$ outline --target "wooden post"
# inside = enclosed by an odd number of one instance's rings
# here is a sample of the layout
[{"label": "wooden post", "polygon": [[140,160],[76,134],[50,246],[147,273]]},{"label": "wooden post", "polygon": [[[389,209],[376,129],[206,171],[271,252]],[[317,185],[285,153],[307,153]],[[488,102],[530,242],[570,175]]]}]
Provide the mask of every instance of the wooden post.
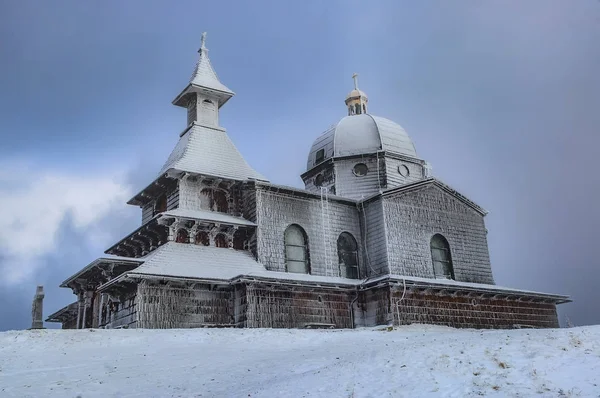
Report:
[{"label": "wooden post", "polygon": [[78,299],[78,309],[77,316],[76,329],[80,329],[81,319],[81,308],[82,296],[83,295],[79,294]]}]

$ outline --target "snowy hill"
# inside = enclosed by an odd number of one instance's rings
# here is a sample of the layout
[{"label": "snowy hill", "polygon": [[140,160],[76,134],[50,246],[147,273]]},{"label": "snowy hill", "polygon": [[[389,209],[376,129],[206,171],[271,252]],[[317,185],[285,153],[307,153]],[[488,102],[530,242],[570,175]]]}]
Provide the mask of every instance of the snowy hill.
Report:
[{"label": "snowy hill", "polygon": [[272,397],[332,397],[511,396],[575,396],[600,397],[600,326],[549,330],[479,331],[427,326],[409,326],[390,331],[371,329],[337,331],[230,329],[160,330],[67,330],[15,331],[0,333],[0,396],[5,397]]}]

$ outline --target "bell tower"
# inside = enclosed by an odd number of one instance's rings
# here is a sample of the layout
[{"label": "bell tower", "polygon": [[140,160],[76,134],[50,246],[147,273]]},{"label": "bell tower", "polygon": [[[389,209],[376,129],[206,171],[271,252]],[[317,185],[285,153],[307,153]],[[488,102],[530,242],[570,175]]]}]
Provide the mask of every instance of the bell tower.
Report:
[{"label": "bell tower", "polygon": [[189,82],[185,89],[181,92],[173,102],[174,105],[187,108],[187,126],[196,124],[208,127],[219,127],[219,110],[235,93],[228,88],[219,81],[218,77],[211,64],[206,46],[206,31],[202,35],[200,50],[198,50],[199,57]]}]

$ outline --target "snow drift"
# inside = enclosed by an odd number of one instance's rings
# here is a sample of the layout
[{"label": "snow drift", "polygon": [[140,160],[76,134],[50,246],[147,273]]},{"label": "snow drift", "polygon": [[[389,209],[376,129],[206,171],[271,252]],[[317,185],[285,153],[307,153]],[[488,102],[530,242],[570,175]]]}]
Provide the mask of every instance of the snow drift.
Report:
[{"label": "snow drift", "polygon": [[319,397],[512,396],[600,396],[600,326],[565,329],[493,331],[461,330],[441,327],[412,325],[389,331],[382,329],[336,330],[204,329],[182,330],[53,330],[0,332],[0,397],[229,397]]}]

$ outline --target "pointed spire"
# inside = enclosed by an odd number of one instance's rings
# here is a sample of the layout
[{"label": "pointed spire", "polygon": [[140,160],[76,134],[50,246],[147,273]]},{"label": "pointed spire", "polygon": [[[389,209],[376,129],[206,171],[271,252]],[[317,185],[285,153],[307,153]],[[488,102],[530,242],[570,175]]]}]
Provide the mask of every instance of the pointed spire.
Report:
[{"label": "pointed spire", "polygon": [[173,101],[174,105],[188,108],[190,98],[195,98],[196,94],[202,92],[217,100],[219,108],[231,98],[235,93],[223,84],[220,81],[216,73],[211,64],[208,54],[208,50],[206,46],[206,31],[201,35],[201,45],[198,51],[199,57],[189,81],[189,83],[177,97]]},{"label": "pointed spire", "polygon": [[211,64],[208,54],[208,50],[206,47],[206,32],[203,32],[201,40],[201,46],[198,52],[200,56],[190,79],[190,84],[227,93],[233,94],[233,92],[219,81],[218,77]]}]

